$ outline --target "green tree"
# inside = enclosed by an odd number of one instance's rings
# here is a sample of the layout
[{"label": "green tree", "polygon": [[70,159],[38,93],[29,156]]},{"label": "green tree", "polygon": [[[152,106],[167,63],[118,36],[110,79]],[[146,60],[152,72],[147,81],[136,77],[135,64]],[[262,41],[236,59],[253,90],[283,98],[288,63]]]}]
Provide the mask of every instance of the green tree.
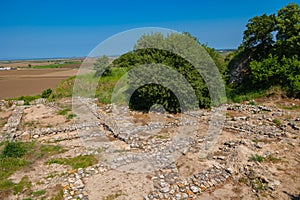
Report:
[{"label": "green tree", "polygon": [[98,58],[94,64],[94,70],[96,70],[96,71],[94,76],[97,77],[103,76],[107,76],[111,74],[111,70],[109,66],[109,58],[105,55],[104,55],[99,58]]},{"label": "green tree", "polygon": [[242,46],[246,49],[250,49],[254,51],[254,54],[251,54],[257,59],[261,59],[267,57],[273,44],[274,44],[273,35],[274,30],[275,32],[275,15],[268,15],[264,14],[264,15],[251,18],[246,26],[247,28],[244,32],[243,41]]},{"label": "green tree", "polygon": [[[299,76],[300,29],[300,12],[299,7],[296,3],[291,3],[279,10],[277,14],[257,16],[249,20],[249,21],[244,32],[243,42],[236,54],[229,63],[230,75],[231,75],[230,80],[238,80],[239,82],[230,81],[234,87],[239,93],[251,92],[263,89],[267,89],[272,86],[276,85],[280,86],[283,90],[287,91],[290,96],[299,97]],[[276,37],[276,41],[273,40],[275,35]]]},{"label": "green tree", "polygon": [[[208,82],[204,82],[202,75],[213,79],[213,69],[206,68],[207,64],[208,55],[203,53],[195,54],[195,50],[201,45],[196,38],[187,33],[182,34],[172,33],[166,36],[160,33],[153,33],[153,34],[141,36],[134,47],[134,50],[125,54],[114,60],[112,66],[135,68],[146,64],[150,68],[154,67],[154,64],[160,64],[171,67],[181,74],[186,79],[193,89],[198,99],[198,103],[200,107],[211,107],[210,96],[207,86]],[[141,77],[151,79],[151,73],[144,73],[140,74],[136,72],[128,74],[129,80],[128,84],[132,86],[128,89],[128,93],[131,93],[134,89],[130,101],[130,106],[132,109],[147,110],[153,105],[158,104],[163,105],[166,110],[175,113],[183,110],[180,110],[179,101],[174,93],[168,88],[158,84],[149,84],[137,89],[133,86],[137,85],[134,81]],[[176,85],[175,77],[160,71],[158,71],[155,76],[166,83],[171,83],[180,94],[180,96],[188,96],[187,88],[179,84]],[[204,48],[212,57],[220,71],[224,71],[223,66],[222,59],[214,49],[204,46]],[[201,75],[193,65],[182,56],[187,56],[194,57],[197,55],[195,60],[200,59],[202,63]],[[182,109],[186,109],[190,103],[188,97],[182,103],[187,106]],[[152,72],[157,70],[153,68]],[[187,41],[187,36],[190,38]]]},{"label": "green tree", "polygon": [[276,37],[277,41],[276,44],[278,49],[278,53],[281,57],[284,56],[290,57],[296,55],[300,56],[300,12],[299,5],[295,4],[296,3],[291,3],[278,11],[278,15],[276,19],[277,28],[275,29],[278,31]]}]

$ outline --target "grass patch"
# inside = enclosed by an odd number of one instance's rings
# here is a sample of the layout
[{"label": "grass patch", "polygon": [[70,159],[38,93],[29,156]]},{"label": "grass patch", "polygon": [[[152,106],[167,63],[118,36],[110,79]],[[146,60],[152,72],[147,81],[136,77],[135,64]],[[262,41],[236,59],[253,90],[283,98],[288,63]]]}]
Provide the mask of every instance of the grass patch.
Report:
[{"label": "grass patch", "polygon": [[16,142],[10,142],[6,144],[2,151],[1,157],[6,157],[19,158],[25,155],[28,150],[28,146],[29,147],[26,143]]},{"label": "grass patch", "polygon": [[68,108],[61,110],[58,111],[58,115],[64,115],[69,114],[67,113],[71,110]]},{"label": "grass patch", "polygon": [[296,105],[291,105],[293,106],[279,106],[283,109],[290,110],[300,110],[300,106]]},{"label": "grass patch", "polygon": [[275,126],[280,126],[282,124],[280,120],[276,118],[274,120],[273,118],[273,123],[277,125]]},{"label": "grass patch", "polygon": [[51,159],[46,163],[49,164],[55,164],[53,163],[64,165],[68,165],[72,167],[74,169],[83,168],[87,168],[85,167],[91,166],[97,163],[98,162],[96,158],[94,156],[90,155],[86,155],[82,156],[79,156],[71,158],[59,158]]},{"label": "grass patch", "polygon": [[40,151],[39,155],[40,157],[45,156],[51,156],[53,155],[62,153],[66,151],[62,146],[58,145],[48,145],[42,144],[40,147]]},{"label": "grass patch", "polygon": [[256,105],[254,101],[252,100],[255,99],[260,98],[265,96],[266,95],[266,91],[264,90],[262,91],[260,91],[250,92],[246,94],[233,94],[233,93],[232,91],[230,95],[229,93],[229,98],[232,102],[237,103],[239,103],[245,101],[249,101],[249,105]]},{"label": "grass patch", "polygon": [[75,61],[70,61],[68,62],[60,63],[56,63],[47,65],[33,66],[31,66],[31,68],[40,69],[46,69],[59,68],[63,68],[78,67],[80,66],[81,62]]},{"label": "grass patch", "polygon": [[252,142],[257,143],[258,143],[258,140],[256,139],[252,139]]},{"label": "grass patch", "polygon": [[252,155],[250,158],[251,161],[260,162],[262,162],[266,159],[264,157],[256,154],[257,155]]},{"label": "grass patch", "polygon": [[23,188],[27,188],[27,189],[31,187],[31,182],[27,176],[26,176],[22,178],[21,181],[13,186],[14,194],[18,194],[22,192],[25,189]]},{"label": "grass patch", "polygon": [[23,177],[19,183],[14,183],[8,180],[8,179],[12,174],[26,166],[30,165],[32,163],[38,158],[42,156],[48,156],[63,152],[65,150],[61,146],[45,145],[40,145],[33,142],[28,143],[22,142],[2,142],[0,145],[2,150],[0,156],[0,200],[1,198],[1,194],[6,194],[8,195],[13,192],[15,194],[21,193],[25,188],[30,188],[31,184],[28,177]]},{"label": "grass patch", "polygon": [[10,101],[13,100],[22,101],[22,100],[24,101],[24,105],[29,105],[31,101],[41,98],[41,95],[36,95],[32,96],[23,96],[15,98],[9,98],[4,100]]},{"label": "grass patch", "polygon": [[62,189],[60,190],[59,191],[55,196],[50,199],[51,200],[64,200],[64,194]]},{"label": "grass patch", "polygon": [[69,120],[72,119],[77,116],[75,115],[77,114],[70,113],[72,114],[70,114],[66,117],[68,121]]},{"label": "grass patch", "polygon": [[[86,97],[97,97],[101,103],[111,103],[111,97],[114,90],[116,84],[120,79],[127,71],[128,69],[121,67],[111,67],[111,75],[103,76],[99,78],[95,78],[93,73],[86,74],[78,76],[79,77],[74,76],[62,81],[49,97],[49,99],[54,99],[58,98],[71,97],[73,94],[73,87],[76,79],[76,87],[74,92]],[[91,85],[97,85],[95,94],[90,94]]]},{"label": "grass patch", "polygon": [[38,197],[43,195],[46,194],[46,190],[37,190],[39,191],[35,191],[31,192],[31,195],[34,197]]},{"label": "grass patch", "polygon": [[57,98],[71,97],[73,93],[73,88],[76,77],[77,76],[73,76],[68,78],[67,79],[62,81],[55,89],[49,97],[50,100],[55,100]]}]

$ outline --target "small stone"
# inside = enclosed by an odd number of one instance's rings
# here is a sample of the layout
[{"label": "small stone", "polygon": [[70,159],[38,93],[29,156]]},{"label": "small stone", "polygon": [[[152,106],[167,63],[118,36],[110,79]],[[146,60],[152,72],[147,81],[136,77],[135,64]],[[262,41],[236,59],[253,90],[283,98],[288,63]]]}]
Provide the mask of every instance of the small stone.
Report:
[{"label": "small stone", "polygon": [[199,188],[195,186],[191,186],[190,188],[193,193],[195,194],[199,192]]},{"label": "small stone", "polygon": [[217,159],[221,160],[225,160],[227,158],[224,156],[218,156]]},{"label": "small stone", "polygon": [[191,190],[187,189],[186,193],[189,195],[193,195],[194,194]]},{"label": "small stone", "polygon": [[183,192],[182,197],[183,199],[187,199],[189,197],[188,194],[184,193]]},{"label": "small stone", "polygon": [[167,193],[171,190],[170,189],[169,187],[163,187],[165,188],[161,188],[160,191],[163,193]]},{"label": "small stone", "polygon": [[184,187],[184,186],[180,181],[179,183],[178,181],[177,186],[180,188]]},{"label": "small stone", "polygon": [[33,135],[34,140],[35,139],[39,138],[39,135]]},{"label": "small stone", "polygon": [[181,200],[181,194],[177,193],[175,196],[175,199],[179,200],[180,198]]},{"label": "small stone", "polygon": [[206,187],[202,185],[201,184],[200,188],[203,193],[206,189]]}]

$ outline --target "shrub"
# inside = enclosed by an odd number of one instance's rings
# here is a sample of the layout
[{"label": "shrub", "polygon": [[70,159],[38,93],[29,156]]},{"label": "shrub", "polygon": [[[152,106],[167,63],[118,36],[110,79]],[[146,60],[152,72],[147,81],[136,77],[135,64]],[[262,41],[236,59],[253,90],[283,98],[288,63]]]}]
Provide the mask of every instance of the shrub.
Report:
[{"label": "shrub", "polygon": [[53,92],[52,89],[49,88],[49,89],[44,90],[42,93],[41,97],[44,98],[48,98],[52,93]]},{"label": "shrub", "polygon": [[77,115],[72,113],[67,116],[68,121],[70,119],[74,119],[72,118],[77,117],[75,116]]},{"label": "shrub", "polygon": [[6,144],[2,152],[2,156],[5,157],[19,158],[25,155],[27,151],[27,149],[25,145],[23,144],[25,143],[15,142],[10,142]]},{"label": "shrub", "polygon": [[252,155],[250,158],[250,160],[258,162],[263,162],[264,161],[264,157],[259,155]]}]

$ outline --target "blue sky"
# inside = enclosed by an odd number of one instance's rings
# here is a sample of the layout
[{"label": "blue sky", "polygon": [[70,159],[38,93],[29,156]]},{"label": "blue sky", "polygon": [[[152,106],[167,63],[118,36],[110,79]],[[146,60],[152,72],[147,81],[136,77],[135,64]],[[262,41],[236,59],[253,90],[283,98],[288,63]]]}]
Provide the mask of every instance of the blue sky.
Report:
[{"label": "blue sky", "polygon": [[240,44],[245,26],[249,18],[266,13],[269,14],[277,12],[277,10],[291,2],[295,2],[299,4],[299,0],[290,1],[282,0],[238,0],[172,1],[153,0],[151,1],[134,0],[130,1],[117,1],[113,0],[107,1],[75,0],[71,1],[63,0],[23,0],[0,0],[0,59],[60,57],[85,56],[98,44],[110,36],[129,29],[144,27],[160,27],[172,29],[180,32],[187,31],[198,38],[202,43],[206,43],[210,46],[218,49],[223,48],[236,48]]}]

